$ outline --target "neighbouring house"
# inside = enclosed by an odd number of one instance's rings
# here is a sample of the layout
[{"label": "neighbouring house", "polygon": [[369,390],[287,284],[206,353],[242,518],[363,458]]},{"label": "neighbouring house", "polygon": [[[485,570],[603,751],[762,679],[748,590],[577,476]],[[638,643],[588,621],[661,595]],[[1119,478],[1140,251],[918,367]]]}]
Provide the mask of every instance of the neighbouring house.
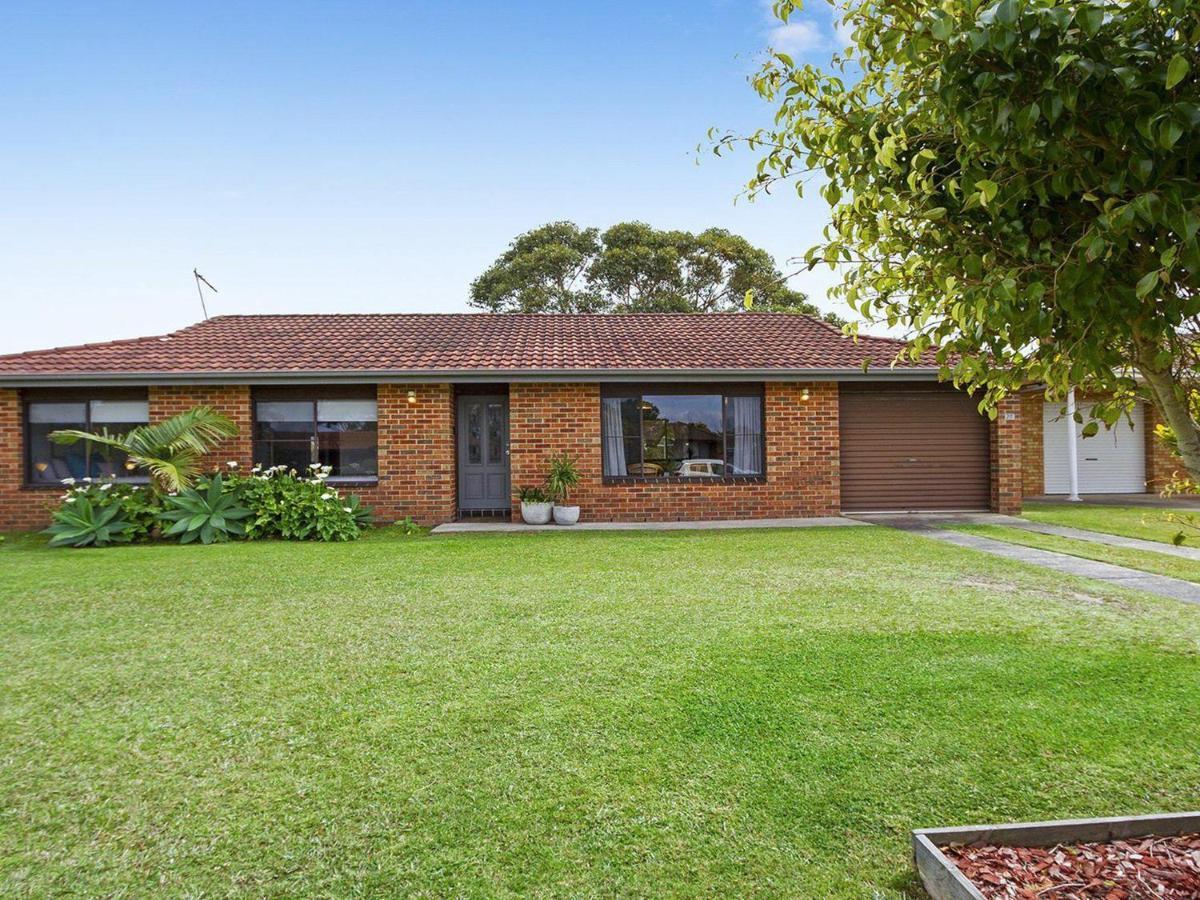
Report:
[{"label": "neighbouring house", "polygon": [[48,441],[49,432],[66,427],[118,431],[204,404],[233,418],[241,433],[213,455],[212,464],[333,466],[332,482],[365,498],[385,521],[409,516],[426,525],[474,515],[513,516],[517,489],[543,481],[549,457],[564,452],[577,459],[583,480],[576,494],[584,519],[637,521],[813,516],[855,511],[980,509],[1019,511],[1023,490],[1040,493],[1043,417],[1028,397],[1009,398],[993,421],[979,414],[972,398],[938,382],[932,360],[892,364],[900,342],[882,338],[851,340],[826,323],[801,315],[742,313],[703,315],[278,315],[217,317],[170,334],[0,356],[0,529],[42,526],[64,478],[139,475],[124,462],[81,443],[65,447]]},{"label": "neighbouring house", "polygon": [[1084,439],[1082,430],[1091,418],[1091,407],[1098,397],[1081,395],[1076,407],[1083,421],[1075,422],[1067,416],[1065,402],[1045,400],[1041,392],[1031,391],[1022,395],[1024,497],[1069,494],[1069,431],[1074,429],[1077,479],[1080,494],[1133,494],[1161,490],[1171,479],[1174,472],[1182,469],[1181,463],[1155,435],[1155,425],[1159,421],[1155,410],[1145,401],[1136,403],[1128,419],[1124,418],[1111,428],[1101,427],[1097,435]]}]

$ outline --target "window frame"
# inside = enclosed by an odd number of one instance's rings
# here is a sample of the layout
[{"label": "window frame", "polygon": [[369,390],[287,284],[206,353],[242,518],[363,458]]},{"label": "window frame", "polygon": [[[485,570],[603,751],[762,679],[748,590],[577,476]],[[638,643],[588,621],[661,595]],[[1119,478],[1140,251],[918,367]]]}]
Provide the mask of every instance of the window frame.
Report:
[{"label": "window frame", "polygon": [[318,402],[330,400],[369,400],[376,404],[376,420],[375,455],[376,473],[372,475],[329,475],[327,483],[350,486],[359,485],[369,486],[379,484],[379,446],[378,392],[376,385],[362,385],[335,386],[327,385],[266,387],[253,389],[251,399],[251,459],[257,465],[259,446],[264,443],[258,436],[258,407],[260,403],[307,403],[311,404],[310,464],[320,461],[313,457],[313,450],[318,458],[320,450],[320,437],[318,411]]},{"label": "window frame", "polygon": [[[728,431],[726,426],[728,411],[728,400],[732,397],[757,397],[760,401],[760,425],[761,447],[760,474],[736,475],[727,472],[718,476],[683,476],[675,474],[649,475],[602,475],[602,484],[668,483],[695,484],[743,484],[766,483],[768,474],[765,387],[761,382],[698,383],[681,384],[658,382],[639,383],[611,383],[602,385],[600,395],[601,472],[603,473],[607,448],[603,420],[603,404],[606,399],[632,399],[642,403],[646,395],[717,395],[721,397],[722,443],[721,447],[722,459],[728,469]],[[643,456],[638,462],[644,462],[644,417],[639,416],[638,445]]]},{"label": "window frame", "polygon": [[[92,401],[136,402],[149,404],[149,390],[132,388],[89,391],[29,390],[22,392],[21,402],[22,428],[22,488],[37,490],[63,490],[62,478],[51,481],[37,481],[33,476],[35,465],[32,452],[31,407],[38,404],[65,403],[84,404],[85,418],[81,430],[90,432],[94,431],[92,419]],[[148,474],[115,476],[115,482],[136,485],[149,484],[151,479]],[[85,476],[95,481],[107,481],[109,476]],[[90,470],[90,452],[89,448],[88,466]],[[149,408],[147,414],[146,425],[149,421]]]}]

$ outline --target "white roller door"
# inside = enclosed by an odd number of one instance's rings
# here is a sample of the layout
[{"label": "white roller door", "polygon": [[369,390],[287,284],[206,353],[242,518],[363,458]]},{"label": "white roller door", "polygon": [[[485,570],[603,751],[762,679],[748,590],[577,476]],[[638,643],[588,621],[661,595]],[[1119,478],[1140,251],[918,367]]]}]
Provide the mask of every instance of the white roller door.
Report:
[{"label": "white roller door", "polygon": [[[1098,434],[1088,438],[1082,438],[1083,424],[1076,423],[1079,492],[1084,493],[1143,493],[1145,489],[1145,454],[1144,409],[1138,403],[1132,414],[1133,429],[1125,418],[1108,430],[1101,424]],[[1045,492],[1049,494],[1069,494],[1069,478],[1067,448],[1067,421],[1064,411],[1065,403],[1046,403],[1043,408],[1043,441]],[[1090,418],[1091,403],[1079,403],[1079,409],[1085,424]]]}]

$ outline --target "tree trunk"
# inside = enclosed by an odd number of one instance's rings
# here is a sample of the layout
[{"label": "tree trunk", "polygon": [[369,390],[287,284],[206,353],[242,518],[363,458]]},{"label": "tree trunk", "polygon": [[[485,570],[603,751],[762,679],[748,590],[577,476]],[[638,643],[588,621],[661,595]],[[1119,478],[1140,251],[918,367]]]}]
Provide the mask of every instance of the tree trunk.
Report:
[{"label": "tree trunk", "polygon": [[1150,389],[1151,397],[1163,419],[1171,428],[1176,436],[1179,455],[1193,482],[1200,483],[1200,428],[1192,417],[1186,397],[1186,392],[1177,382],[1171,371],[1157,366],[1154,362],[1155,354],[1153,350],[1139,347],[1137,364]]}]

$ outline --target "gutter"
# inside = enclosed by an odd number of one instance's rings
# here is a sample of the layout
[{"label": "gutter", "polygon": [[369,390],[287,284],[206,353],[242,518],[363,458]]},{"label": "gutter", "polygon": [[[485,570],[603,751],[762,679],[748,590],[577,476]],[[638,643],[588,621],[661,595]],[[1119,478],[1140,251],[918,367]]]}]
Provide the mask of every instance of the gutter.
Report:
[{"label": "gutter", "polygon": [[221,385],[236,384],[259,385],[299,384],[460,383],[632,382],[761,381],[938,381],[938,370],[930,368],[911,369],[889,368],[872,369],[865,373],[861,368],[823,368],[785,369],[641,369],[637,370],[583,369],[494,370],[486,369],[436,370],[314,371],[221,371],[188,373],[144,371],[136,372],[88,372],[53,374],[0,374],[0,387],[15,388],[48,387],[99,387],[129,385]]}]

